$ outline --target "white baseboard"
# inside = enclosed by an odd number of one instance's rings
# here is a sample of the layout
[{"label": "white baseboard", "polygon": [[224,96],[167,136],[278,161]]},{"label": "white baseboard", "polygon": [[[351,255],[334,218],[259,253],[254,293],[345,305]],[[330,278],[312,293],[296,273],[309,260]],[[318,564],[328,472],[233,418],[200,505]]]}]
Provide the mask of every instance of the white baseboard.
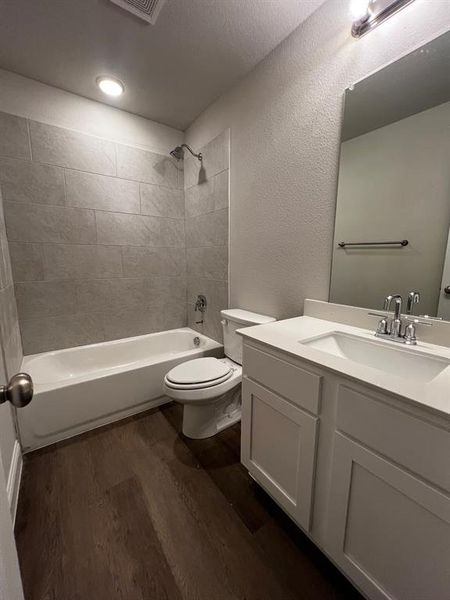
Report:
[{"label": "white baseboard", "polygon": [[22,454],[20,444],[16,440],[13,451],[7,484],[7,491],[13,523],[15,522],[16,513],[18,501],[21,478],[23,461],[22,458]]}]

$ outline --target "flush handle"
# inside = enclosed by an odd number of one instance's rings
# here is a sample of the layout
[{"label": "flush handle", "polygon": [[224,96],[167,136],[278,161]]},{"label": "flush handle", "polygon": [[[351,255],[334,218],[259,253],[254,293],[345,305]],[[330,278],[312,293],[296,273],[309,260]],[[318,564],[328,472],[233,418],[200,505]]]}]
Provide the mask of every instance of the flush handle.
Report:
[{"label": "flush handle", "polygon": [[21,408],[26,406],[32,401],[34,389],[32,379],[30,375],[26,373],[18,373],[11,377],[10,381],[7,385],[0,386],[0,404],[8,401],[17,408]]},{"label": "flush handle", "polygon": [[450,295],[450,285],[449,285],[444,288],[444,292],[446,295]]}]

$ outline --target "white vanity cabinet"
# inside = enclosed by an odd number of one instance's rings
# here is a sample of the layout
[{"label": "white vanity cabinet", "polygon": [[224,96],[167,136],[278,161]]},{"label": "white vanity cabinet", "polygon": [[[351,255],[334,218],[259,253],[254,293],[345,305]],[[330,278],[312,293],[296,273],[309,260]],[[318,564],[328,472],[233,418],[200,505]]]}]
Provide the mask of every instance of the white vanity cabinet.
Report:
[{"label": "white vanity cabinet", "polygon": [[373,600],[450,600],[450,427],[448,419],[409,404],[394,396],[382,393],[365,384],[271,348],[245,340],[242,429],[242,461],[251,474],[353,582],[366,597]]},{"label": "white vanity cabinet", "polygon": [[[242,413],[242,436],[241,459],[253,477],[262,485],[293,519],[307,531],[310,527],[318,422],[318,417],[311,413],[318,412],[321,380],[320,376],[278,359],[256,349],[245,346],[244,355],[244,375],[242,387],[243,408]],[[273,386],[277,387],[281,393],[274,393]]]}]

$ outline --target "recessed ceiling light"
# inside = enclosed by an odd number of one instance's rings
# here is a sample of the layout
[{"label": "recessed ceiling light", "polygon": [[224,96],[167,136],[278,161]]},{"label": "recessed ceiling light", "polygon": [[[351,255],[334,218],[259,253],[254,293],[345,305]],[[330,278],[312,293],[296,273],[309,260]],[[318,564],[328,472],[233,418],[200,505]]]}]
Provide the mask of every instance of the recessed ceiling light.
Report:
[{"label": "recessed ceiling light", "polygon": [[115,78],[104,76],[102,76],[97,78],[96,82],[101,91],[107,95],[116,97],[121,95],[124,91],[124,87],[123,83],[119,80]]}]

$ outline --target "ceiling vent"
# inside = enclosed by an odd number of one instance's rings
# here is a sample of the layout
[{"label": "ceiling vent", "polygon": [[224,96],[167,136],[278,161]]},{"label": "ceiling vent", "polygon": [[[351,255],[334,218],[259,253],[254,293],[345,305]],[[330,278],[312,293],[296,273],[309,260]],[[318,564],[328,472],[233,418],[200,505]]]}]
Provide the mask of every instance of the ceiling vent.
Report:
[{"label": "ceiling vent", "polygon": [[151,24],[155,24],[160,11],[166,0],[109,0],[113,3]]}]

